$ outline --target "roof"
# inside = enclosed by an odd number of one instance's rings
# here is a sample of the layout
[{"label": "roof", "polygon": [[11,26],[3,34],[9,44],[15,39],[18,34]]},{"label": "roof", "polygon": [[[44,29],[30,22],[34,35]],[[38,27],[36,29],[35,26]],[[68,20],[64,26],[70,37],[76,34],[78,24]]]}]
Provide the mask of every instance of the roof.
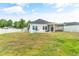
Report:
[{"label": "roof", "polygon": [[47,24],[52,23],[45,20],[41,19],[37,19],[37,20],[30,22],[33,24]]},{"label": "roof", "polygon": [[54,24],[57,26],[64,26],[64,24]]},{"label": "roof", "polygon": [[79,23],[77,22],[71,22],[69,23],[64,23],[65,26],[74,25],[79,25]]}]

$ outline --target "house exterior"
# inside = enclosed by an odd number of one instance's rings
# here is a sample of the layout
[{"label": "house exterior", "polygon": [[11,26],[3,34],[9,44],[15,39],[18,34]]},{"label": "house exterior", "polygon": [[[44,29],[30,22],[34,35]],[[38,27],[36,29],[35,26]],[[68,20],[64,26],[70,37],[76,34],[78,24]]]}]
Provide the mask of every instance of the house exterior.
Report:
[{"label": "house exterior", "polygon": [[55,30],[55,24],[51,22],[46,21],[41,19],[36,19],[38,20],[32,21],[33,22],[29,23],[28,28],[28,32],[32,32],[30,33],[37,32],[54,32]]},{"label": "house exterior", "polygon": [[72,22],[68,23],[64,23],[64,32],[79,32],[79,23],[77,22]]}]

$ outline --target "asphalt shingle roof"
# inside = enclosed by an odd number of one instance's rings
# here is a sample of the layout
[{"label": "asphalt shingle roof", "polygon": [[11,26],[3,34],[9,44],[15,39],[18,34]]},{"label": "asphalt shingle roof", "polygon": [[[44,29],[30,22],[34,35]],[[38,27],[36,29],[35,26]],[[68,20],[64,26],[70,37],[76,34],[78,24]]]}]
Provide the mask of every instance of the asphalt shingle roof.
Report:
[{"label": "asphalt shingle roof", "polygon": [[33,24],[45,24],[52,23],[45,20],[41,19],[37,19],[37,20],[30,22]]},{"label": "asphalt shingle roof", "polygon": [[74,25],[79,25],[79,23],[77,22],[71,22],[69,23],[64,23],[65,26]]}]

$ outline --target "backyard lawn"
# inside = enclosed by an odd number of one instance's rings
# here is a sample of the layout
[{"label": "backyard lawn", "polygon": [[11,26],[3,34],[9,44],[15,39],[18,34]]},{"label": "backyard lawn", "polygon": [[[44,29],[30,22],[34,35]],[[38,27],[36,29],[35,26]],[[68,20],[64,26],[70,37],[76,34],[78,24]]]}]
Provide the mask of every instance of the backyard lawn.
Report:
[{"label": "backyard lawn", "polygon": [[75,33],[63,32],[53,32],[55,33],[51,32],[53,33],[14,33],[0,34],[0,55],[3,56],[76,56],[74,55],[79,56],[79,33]]}]

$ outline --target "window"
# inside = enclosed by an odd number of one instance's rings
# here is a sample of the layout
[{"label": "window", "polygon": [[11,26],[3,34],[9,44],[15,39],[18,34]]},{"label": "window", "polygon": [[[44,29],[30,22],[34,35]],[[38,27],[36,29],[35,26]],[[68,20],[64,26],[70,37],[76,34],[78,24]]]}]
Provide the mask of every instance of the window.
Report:
[{"label": "window", "polygon": [[47,30],[47,26],[45,26],[45,30]]},{"label": "window", "polygon": [[33,25],[33,30],[35,30],[34,26]]},{"label": "window", "polygon": [[36,30],[37,32],[38,28],[37,26],[33,26],[33,30]]},{"label": "window", "polygon": [[36,32],[38,29],[36,25],[36,27]]},{"label": "window", "polygon": [[43,30],[47,30],[47,26],[43,26]]},{"label": "window", "polygon": [[44,31],[44,27],[43,25],[43,29]]}]

